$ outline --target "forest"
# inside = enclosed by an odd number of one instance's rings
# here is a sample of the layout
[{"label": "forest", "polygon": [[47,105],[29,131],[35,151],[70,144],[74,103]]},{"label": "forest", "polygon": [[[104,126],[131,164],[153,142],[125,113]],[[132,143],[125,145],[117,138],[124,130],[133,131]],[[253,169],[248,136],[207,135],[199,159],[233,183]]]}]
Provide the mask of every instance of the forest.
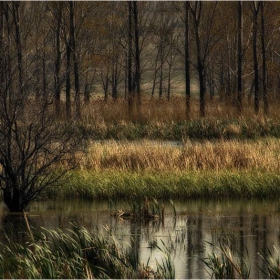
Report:
[{"label": "forest", "polygon": [[280,220],[279,208],[280,186],[280,124],[279,120],[280,86],[280,2],[274,1],[0,1],[0,267],[0,277],[17,279],[36,278],[54,279],[58,278],[185,279],[213,278],[218,279],[279,278]]},{"label": "forest", "polygon": [[84,109],[91,103],[90,111],[94,111],[94,101],[111,101],[126,100],[118,104],[130,119],[141,113],[141,107],[155,106],[152,100],[156,99],[168,106],[170,100],[180,98],[176,106],[183,103],[180,108],[185,118],[206,116],[208,107],[215,101],[216,107],[222,104],[236,109],[237,114],[252,107],[252,114],[264,113],[268,115],[270,105],[278,102],[280,81],[279,68],[280,61],[279,56],[279,12],[280,6],[279,2],[255,1],[236,1],[222,2],[218,1],[156,2],[136,1],[118,2],[74,2],[70,1],[52,2],[22,2],[1,2],[0,13],[1,45],[2,85],[11,83],[17,91],[33,99],[48,98],[53,104],[57,115],[74,116],[80,118]]}]

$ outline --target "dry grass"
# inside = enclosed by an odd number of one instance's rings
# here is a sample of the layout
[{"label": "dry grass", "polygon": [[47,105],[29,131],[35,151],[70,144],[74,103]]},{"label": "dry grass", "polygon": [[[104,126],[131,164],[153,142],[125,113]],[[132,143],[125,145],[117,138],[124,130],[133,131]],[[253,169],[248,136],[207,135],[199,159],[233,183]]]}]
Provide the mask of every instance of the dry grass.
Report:
[{"label": "dry grass", "polygon": [[[82,116],[81,120],[87,123],[105,121],[106,123],[120,121],[135,121],[148,122],[153,121],[174,122],[181,121],[186,119],[186,114],[185,95],[174,95],[169,101],[166,99],[152,98],[148,96],[143,96],[140,113],[137,110],[136,104],[133,105],[134,113],[131,115],[128,110],[128,101],[122,97],[116,100],[109,99],[105,101],[103,97],[92,97],[89,104],[82,104],[81,109]],[[232,100],[235,98],[222,100],[217,96],[211,101],[207,95],[205,103],[205,107],[206,119],[211,120],[231,119],[242,118],[249,118],[256,117],[254,110],[253,98],[250,100],[246,98],[243,102],[243,111],[241,115],[236,108],[236,104]],[[190,119],[195,120],[200,119],[199,108],[199,99],[196,97],[192,97],[191,100]],[[275,99],[269,103],[269,112],[268,117],[275,120],[278,120],[279,102]],[[260,100],[260,111],[257,118],[261,118],[264,116],[263,109],[263,104]],[[67,117],[64,111],[65,107],[65,103],[61,102],[62,114],[67,121]],[[73,101],[72,106],[72,111],[75,116],[75,105]]]},{"label": "dry grass", "polygon": [[124,141],[118,142],[114,141],[96,142],[92,142],[86,154],[79,154],[80,162],[80,168],[95,171],[109,170],[132,171],[194,171],[198,170],[211,171],[230,170],[257,171],[280,172],[280,155],[279,148],[280,140],[271,138],[254,141],[222,140],[211,142],[210,141],[196,142],[186,141],[183,146],[170,145],[163,142],[147,141],[140,141],[134,142]]},{"label": "dry grass", "polygon": [[[145,122],[154,121],[163,121],[165,122],[186,120],[186,114],[185,99],[184,95],[176,95],[169,100],[169,101],[164,98],[160,99],[156,98],[142,97],[141,114],[137,114],[136,105],[134,114],[132,117],[128,112],[127,100],[121,98],[116,101],[110,99],[105,102],[102,97],[93,98],[89,104],[82,107],[82,119],[86,122],[90,123],[103,121],[107,122],[124,121],[129,121],[133,120]],[[212,100],[206,99],[206,119],[211,120],[233,119],[240,118],[249,118],[256,117],[254,111],[253,100],[244,99],[243,104],[243,112],[241,115],[237,110],[233,101],[225,100],[221,101],[219,97],[217,97]],[[191,102],[190,119],[195,120],[199,119],[199,100],[196,98],[192,98]],[[268,117],[274,120],[279,120],[279,102],[275,101],[270,102],[269,113]],[[263,106],[261,101],[260,106],[260,112],[257,118],[263,118],[264,116],[262,108]]]}]

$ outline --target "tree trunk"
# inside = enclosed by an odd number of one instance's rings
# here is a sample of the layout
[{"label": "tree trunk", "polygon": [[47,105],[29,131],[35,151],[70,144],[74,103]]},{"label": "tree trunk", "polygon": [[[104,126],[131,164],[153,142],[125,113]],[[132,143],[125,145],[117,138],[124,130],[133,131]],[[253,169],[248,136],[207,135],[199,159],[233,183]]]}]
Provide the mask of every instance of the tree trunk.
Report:
[{"label": "tree trunk", "polygon": [[20,189],[9,187],[8,187],[4,189],[4,201],[7,206],[11,212],[23,212],[25,209],[28,203],[24,197],[23,194]]},{"label": "tree trunk", "polygon": [[243,73],[242,69],[243,57],[243,24],[242,5],[242,1],[238,1],[238,83],[238,98],[237,103],[238,111],[241,112],[242,110],[242,77]]},{"label": "tree trunk", "polygon": [[204,64],[202,60],[201,53],[201,44],[199,36],[199,28],[197,25],[196,32],[196,37],[197,55],[197,66],[199,79],[200,97],[200,117],[205,117],[205,90],[206,92],[205,85],[205,69]]},{"label": "tree trunk", "polygon": [[107,101],[108,99],[108,95],[109,79],[109,70],[107,66],[106,69],[106,76],[104,77],[102,69],[101,72],[101,76],[102,84],[104,92],[104,100]]},{"label": "tree trunk", "polygon": [[265,32],[264,13],[264,1],[261,1],[260,3],[261,15],[261,40],[262,58],[262,72],[263,90],[263,96],[264,108],[264,112],[267,116],[268,112],[268,108],[267,89],[267,76],[266,57],[265,38]]},{"label": "tree trunk", "polygon": [[190,119],[190,67],[189,58],[190,60],[189,53],[189,7],[185,1],[184,5],[185,9],[185,82],[186,102],[186,118],[189,119]]},{"label": "tree trunk", "polygon": [[154,65],[154,72],[153,83],[152,88],[151,97],[155,97],[154,96],[156,85],[157,76],[158,70],[158,62],[159,54],[159,50],[157,50],[157,53]]},{"label": "tree trunk", "polygon": [[254,97],[254,109],[256,114],[260,113],[259,112],[259,73],[258,66],[257,47],[257,42],[258,22],[258,14],[260,5],[254,1],[253,4],[253,39],[252,37],[253,43],[253,55],[254,75],[254,86],[255,90]]},{"label": "tree trunk", "polygon": [[66,90],[66,115],[68,119],[71,115],[71,77],[70,73],[71,67],[71,49],[69,39],[66,44],[67,44],[66,49]]},{"label": "tree trunk", "polygon": [[23,78],[22,59],[22,48],[20,30],[20,25],[19,10],[20,2],[16,1],[13,1],[12,4],[12,11],[15,28],[15,37],[17,52],[17,66],[18,70],[19,88],[19,92],[22,97],[23,97]]},{"label": "tree trunk", "polygon": [[172,63],[169,65],[168,72],[168,78],[167,93],[167,100],[170,101],[171,89],[171,77]]},{"label": "tree trunk", "polygon": [[164,61],[163,56],[163,47],[161,43],[160,48],[160,66],[159,73],[160,71],[159,76],[159,98],[161,98],[163,94],[163,65]]},{"label": "tree trunk", "polygon": [[84,91],[84,100],[85,104],[89,104],[90,98],[90,89],[88,79],[88,72],[87,70],[85,78]]},{"label": "tree trunk", "polygon": [[47,79],[46,68],[46,64],[45,49],[43,49],[42,66],[42,77],[43,75],[42,79],[43,85],[42,83],[43,93],[43,100],[47,101]]},{"label": "tree trunk", "polygon": [[135,74],[135,78],[137,97],[137,103],[138,113],[140,113],[141,99],[140,79],[140,59],[139,40],[138,20],[138,12],[137,1],[133,1],[133,12],[134,26],[135,46],[135,69],[136,67]]},{"label": "tree trunk", "polygon": [[80,85],[79,68],[77,55],[76,44],[76,37],[75,33],[76,33],[75,29],[74,14],[74,2],[70,0],[70,14],[69,12],[70,18],[70,29],[71,45],[71,49],[73,57],[74,71],[75,94],[76,116],[79,119],[81,117],[81,113],[80,90]]},{"label": "tree trunk", "polygon": [[[205,117],[205,93],[206,89],[205,78],[205,67],[204,62],[206,58],[206,55],[203,60],[201,48],[200,31],[199,33],[200,28],[201,16],[203,2],[195,1],[195,6],[194,8],[189,11],[191,11],[194,24],[195,39],[196,45],[197,68],[199,79],[200,99],[200,117]],[[188,3],[188,4],[190,8],[190,4]]]},{"label": "tree trunk", "polygon": [[54,82],[55,90],[55,101],[56,111],[57,115],[60,115],[61,99],[61,89],[60,80],[61,60],[61,55],[60,36],[61,31],[62,13],[62,7],[61,2],[58,2],[57,21],[57,23],[55,33],[56,54]]},{"label": "tree trunk", "polygon": [[129,114],[131,115],[133,108],[133,104],[134,94],[132,90],[132,1],[128,1],[128,74],[128,80],[127,78],[128,84],[128,106]]},{"label": "tree trunk", "polygon": [[115,102],[117,99],[117,66],[115,62],[113,62],[112,69],[112,97]]}]

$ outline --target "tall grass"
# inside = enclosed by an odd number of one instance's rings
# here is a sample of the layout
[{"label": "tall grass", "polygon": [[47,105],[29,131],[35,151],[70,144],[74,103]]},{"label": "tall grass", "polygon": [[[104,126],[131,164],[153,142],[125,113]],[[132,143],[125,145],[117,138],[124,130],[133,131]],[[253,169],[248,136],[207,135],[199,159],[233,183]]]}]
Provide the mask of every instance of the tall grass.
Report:
[{"label": "tall grass", "polygon": [[171,172],[178,171],[198,171],[202,170],[207,171],[236,170],[243,171],[280,172],[280,154],[279,150],[280,140],[272,138],[266,138],[264,139],[255,141],[245,140],[242,141],[234,140],[207,141],[199,142],[186,141],[183,145],[166,145],[165,143],[148,141],[134,142],[125,141],[121,142],[109,141],[104,143],[100,142],[92,142],[85,153],[77,155],[80,169],[94,171],[115,170],[124,171],[128,170],[133,171],[167,171]]},{"label": "tall grass", "polygon": [[211,278],[220,279],[248,279],[250,276],[250,269],[248,265],[244,259],[240,254],[234,254],[230,247],[226,245],[221,243],[217,246],[209,242],[212,248],[212,252],[208,256],[202,260],[203,262],[209,270],[208,272]]},{"label": "tall grass", "polygon": [[264,253],[260,253],[261,258],[264,260],[265,264],[265,268],[261,267],[263,268],[259,267],[259,268],[265,276],[266,277],[270,279],[279,279],[280,277],[280,256],[278,250],[274,247],[273,246],[273,250],[267,249]]},{"label": "tall grass", "polygon": [[132,116],[128,112],[126,100],[122,99],[115,101],[110,100],[106,102],[101,99],[93,99],[89,105],[84,105],[82,111],[82,116],[80,120],[76,121],[75,127],[76,133],[90,139],[113,139],[117,140],[124,139],[130,140],[147,138],[145,139],[180,140],[188,138],[193,139],[217,139],[224,138],[228,139],[237,138],[253,138],[265,136],[280,136],[279,114],[278,112],[279,104],[276,102],[271,103],[269,115],[265,115],[262,113],[255,115],[252,104],[244,102],[244,109],[241,115],[232,104],[215,99],[206,106],[206,117],[202,119],[199,116],[199,102],[195,97],[192,101],[192,106],[190,114],[190,118],[186,121],[185,101],[183,96],[177,96],[168,101],[161,99],[156,99],[142,98],[141,114],[137,114]]},{"label": "tall grass", "polygon": [[[135,263],[135,259],[131,257],[127,251],[126,252],[113,236],[107,235],[102,235],[100,232],[92,234],[84,228],[74,227],[65,231],[59,229],[53,230],[42,229],[42,232],[37,240],[32,240],[23,245],[13,242],[9,237],[6,245],[0,244],[0,258],[1,262],[0,269],[0,274],[1,278],[28,279],[66,279],[75,278],[82,279],[105,278],[131,279],[132,278],[168,278],[173,272],[173,267],[170,258],[164,258],[163,262],[165,266],[159,265],[153,268],[148,265],[139,262]],[[168,252],[163,251],[163,253],[168,255]]]},{"label": "tall grass", "polygon": [[[228,245],[222,244],[216,245],[209,243],[211,246],[211,251],[206,258],[202,259],[202,261],[206,266],[208,273],[211,278],[220,279],[250,279],[250,268],[243,255],[238,252],[234,252]],[[259,253],[259,256],[262,258],[263,262],[262,266],[257,267],[262,274],[262,278],[273,279],[279,279],[280,275],[280,256],[278,251],[274,246],[273,249],[265,248],[265,253]],[[246,260],[250,257],[247,250]]]},{"label": "tall grass", "polygon": [[[181,121],[186,119],[185,95],[177,95],[172,97],[169,101],[165,99],[151,98],[143,96],[141,110],[141,114],[133,114],[133,121],[149,122],[149,121],[153,120],[161,122]],[[82,112],[82,120],[86,122],[99,122],[103,119],[106,123],[110,122],[121,121],[131,121],[131,115],[128,110],[128,105],[127,100],[120,98],[116,101],[109,99],[105,101],[101,98],[93,98],[88,105],[83,105]],[[248,100],[244,100],[242,114],[240,114],[235,105],[227,100],[222,101],[218,98],[214,98],[213,100],[206,100],[206,119],[210,120],[225,119],[235,119],[240,117],[245,118],[251,118],[255,116],[253,102]],[[199,108],[199,99],[193,98],[191,101],[190,120],[195,120],[200,119]],[[275,101],[271,102],[268,117],[277,120],[279,119],[279,102]],[[264,115],[261,109],[258,117],[263,117]]]}]

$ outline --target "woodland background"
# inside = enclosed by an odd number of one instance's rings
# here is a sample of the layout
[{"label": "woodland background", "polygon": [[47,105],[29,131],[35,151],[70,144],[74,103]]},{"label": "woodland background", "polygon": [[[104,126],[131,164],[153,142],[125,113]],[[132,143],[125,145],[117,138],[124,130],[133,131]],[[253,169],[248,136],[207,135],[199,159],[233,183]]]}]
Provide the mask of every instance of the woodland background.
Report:
[{"label": "woodland background", "polygon": [[[241,113],[248,104],[256,115],[262,109],[264,114],[268,114],[270,104],[276,105],[279,99],[280,75],[279,67],[280,61],[280,28],[279,18],[280,6],[279,2],[253,1],[237,1],[222,2],[218,1],[156,2],[135,1],[119,2],[74,2],[70,1],[52,2],[22,2],[0,2],[0,60],[1,70],[2,92],[20,94],[32,100],[47,99],[54,104],[55,115],[80,118],[84,108],[96,97],[100,102],[124,100],[119,106],[132,118],[141,113],[141,105],[150,103],[152,99],[169,101],[173,98],[179,98],[179,104],[184,104],[185,118],[190,118],[190,114],[196,103],[198,116],[204,117],[213,100],[220,105],[226,103]],[[90,110],[94,110],[93,102]]]}]

